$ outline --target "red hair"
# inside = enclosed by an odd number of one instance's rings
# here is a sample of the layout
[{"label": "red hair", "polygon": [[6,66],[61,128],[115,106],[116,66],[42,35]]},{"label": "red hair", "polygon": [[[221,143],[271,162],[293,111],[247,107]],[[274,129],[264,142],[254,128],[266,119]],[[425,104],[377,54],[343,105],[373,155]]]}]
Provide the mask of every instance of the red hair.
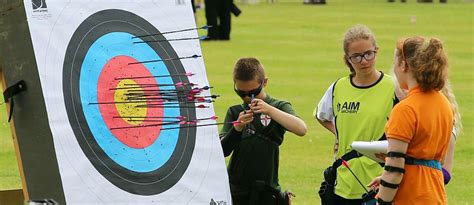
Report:
[{"label": "red hair", "polygon": [[442,42],[436,38],[427,38],[419,36],[400,40],[397,45],[397,51],[396,55],[399,63],[405,61],[406,64],[412,72],[421,90],[426,91],[432,89],[439,91],[443,88],[447,80],[448,66],[447,56],[443,48]]}]

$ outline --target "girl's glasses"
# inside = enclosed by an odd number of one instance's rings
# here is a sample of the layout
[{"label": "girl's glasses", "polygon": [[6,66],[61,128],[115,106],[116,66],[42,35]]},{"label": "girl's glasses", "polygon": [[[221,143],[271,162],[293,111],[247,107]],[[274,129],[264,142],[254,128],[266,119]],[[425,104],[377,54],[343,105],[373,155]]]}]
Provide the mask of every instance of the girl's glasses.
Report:
[{"label": "girl's glasses", "polygon": [[362,59],[366,59],[366,61],[369,61],[374,59],[377,52],[376,50],[370,50],[361,54],[357,54],[349,56],[349,60],[353,63],[361,63],[362,61]]}]

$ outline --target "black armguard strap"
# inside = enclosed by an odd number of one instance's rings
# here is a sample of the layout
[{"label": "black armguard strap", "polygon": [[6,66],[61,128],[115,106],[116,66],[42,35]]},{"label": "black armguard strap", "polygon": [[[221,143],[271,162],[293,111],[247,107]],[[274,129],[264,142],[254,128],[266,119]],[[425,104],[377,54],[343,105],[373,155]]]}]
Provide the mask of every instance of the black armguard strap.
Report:
[{"label": "black armguard strap", "polygon": [[397,189],[399,185],[400,184],[395,184],[387,182],[382,179],[381,178],[380,185],[381,185],[385,187],[393,189]]},{"label": "black armguard strap", "polygon": [[387,157],[394,158],[405,158],[406,156],[406,154],[405,153],[397,152],[388,152],[387,155]]},{"label": "black armguard strap", "polygon": [[384,167],[384,171],[385,170],[389,172],[397,172],[405,174],[403,173],[405,173],[405,169],[404,168],[396,167],[387,165]]}]

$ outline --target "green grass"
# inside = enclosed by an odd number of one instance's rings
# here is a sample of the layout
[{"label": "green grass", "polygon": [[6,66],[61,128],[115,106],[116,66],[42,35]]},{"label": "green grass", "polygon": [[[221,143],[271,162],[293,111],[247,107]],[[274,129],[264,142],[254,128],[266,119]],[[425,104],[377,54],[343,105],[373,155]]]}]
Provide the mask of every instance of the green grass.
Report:
[{"label": "green grass", "polygon": [[[474,73],[473,16],[474,4],[468,0],[449,0],[447,4],[418,4],[412,0],[405,4],[397,3],[388,3],[384,0],[328,0],[328,4],[323,6],[303,5],[301,0],[289,0],[271,4],[239,5],[243,12],[241,16],[233,19],[231,41],[227,42],[204,42],[202,45],[209,81],[214,88],[213,93],[222,95],[215,104],[215,112],[223,119],[227,106],[241,102],[232,89],[232,66],[239,57],[253,56],[258,58],[263,62],[270,80],[266,91],[275,97],[290,101],[298,113],[308,125],[309,131],[303,139],[288,133],[281,148],[280,161],[280,181],[282,186],[296,192],[295,204],[320,204],[316,191],[322,178],[322,170],[331,164],[332,156],[332,145],[335,137],[316,123],[312,116],[313,109],[329,85],[337,78],[349,73],[342,60],[341,40],[345,31],[354,24],[361,23],[368,25],[376,35],[380,49],[377,59],[377,68],[388,73],[392,65],[393,51],[397,39],[413,35],[434,36],[443,40],[448,53],[451,70],[450,77],[462,113],[465,134],[459,137],[456,147],[453,181],[447,186],[449,204],[471,204],[474,200],[474,181],[471,175],[474,166],[472,162],[474,147],[472,135],[474,114],[472,109],[474,88]],[[12,188],[21,186],[10,136],[3,107],[0,114],[0,189]],[[198,10],[198,25],[205,25],[204,11]],[[416,16],[416,24],[410,20]]]},{"label": "green grass", "polygon": [[[0,190],[21,188],[21,181],[17,162],[13,144],[12,136],[10,130],[10,126],[8,122],[7,123],[8,117],[6,113],[6,107],[4,103],[0,107]],[[0,95],[0,102],[4,102],[3,99],[3,95]],[[0,89],[2,87],[0,81]]]},{"label": "green grass", "polygon": [[[216,87],[213,92],[224,96],[215,103],[216,114],[223,117],[228,106],[239,102],[239,98],[232,92],[232,66],[239,57],[252,56],[259,58],[263,62],[270,80],[267,90],[272,96],[290,101],[298,113],[308,125],[309,131],[303,139],[291,134],[287,134],[280,153],[280,180],[283,187],[292,189],[296,194],[295,204],[319,204],[319,197],[315,194],[322,177],[322,172],[331,162],[334,137],[312,118],[312,111],[328,86],[338,77],[349,74],[342,60],[342,38],[345,31],[352,25],[359,23],[368,25],[376,35],[380,50],[377,59],[377,67],[387,73],[392,66],[393,52],[397,38],[415,35],[434,36],[442,39],[448,52],[451,68],[450,77],[461,108],[466,133],[459,137],[457,145],[453,180],[447,187],[449,204],[468,204],[474,202],[474,181],[470,176],[474,166],[470,161],[473,155],[474,145],[472,139],[473,119],[474,115],[472,110],[474,85],[473,72],[473,8],[473,4],[457,1],[450,1],[446,6],[438,3],[430,4],[418,4],[413,0],[406,4],[396,3],[390,4],[383,0],[363,1],[328,0],[328,5],[323,6],[311,5],[304,5],[299,1],[280,1],[275,4],[239,5],[243,11],[242,16],[233,19],[231,42],[206,42],[202,44],[209,81]],[[197,15],[200,26],[205,24],[204,14],[201,10]],[[416,23],[412,23],[411,18],[416,18]]]}]

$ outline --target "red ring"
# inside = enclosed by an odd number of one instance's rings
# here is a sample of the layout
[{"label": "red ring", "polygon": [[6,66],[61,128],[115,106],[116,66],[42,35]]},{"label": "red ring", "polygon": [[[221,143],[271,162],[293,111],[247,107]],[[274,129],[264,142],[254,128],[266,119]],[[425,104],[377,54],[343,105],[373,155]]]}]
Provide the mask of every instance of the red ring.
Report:
[{"label": "red ring", "polygon": [[[114,116],[120,116],[114,103],[108,104],[100,104],[102,102],[115,102],[114,95],[116,90],[111,90],[111,88],[117,88],[119,82],[121,81],[115,78],[121,78],[133,76],[153,76],[143,64],[135,64],[129,65],[129,63],[134,63],[138,61],[128,56],[116,56],[107,62],[100,74],[97,86],[97,94],[99,105],[99,109],[102,117],[105,123],[114,136],[123,143],[128,146],[134,148],[144,148],[150,146],[158,137],[161,131],[161,125],[157,126],[142,127],[119,129],[111,129],[109,128],[126,127],[131,127],[136,125],[131,124],[121,118],[114,118]],[[163,108],[147,108],[146,119],[151,116],[163,117]],[[132,79],[138,84],[157,84],[155,78],[136,78],[138,79]],[[161,122],[143,122],[138,126],[156,124]],[[153,102],[149,99],[147,99],[147,104]],[[158,87],[153,87],[153,89],[158,89]]]}]

